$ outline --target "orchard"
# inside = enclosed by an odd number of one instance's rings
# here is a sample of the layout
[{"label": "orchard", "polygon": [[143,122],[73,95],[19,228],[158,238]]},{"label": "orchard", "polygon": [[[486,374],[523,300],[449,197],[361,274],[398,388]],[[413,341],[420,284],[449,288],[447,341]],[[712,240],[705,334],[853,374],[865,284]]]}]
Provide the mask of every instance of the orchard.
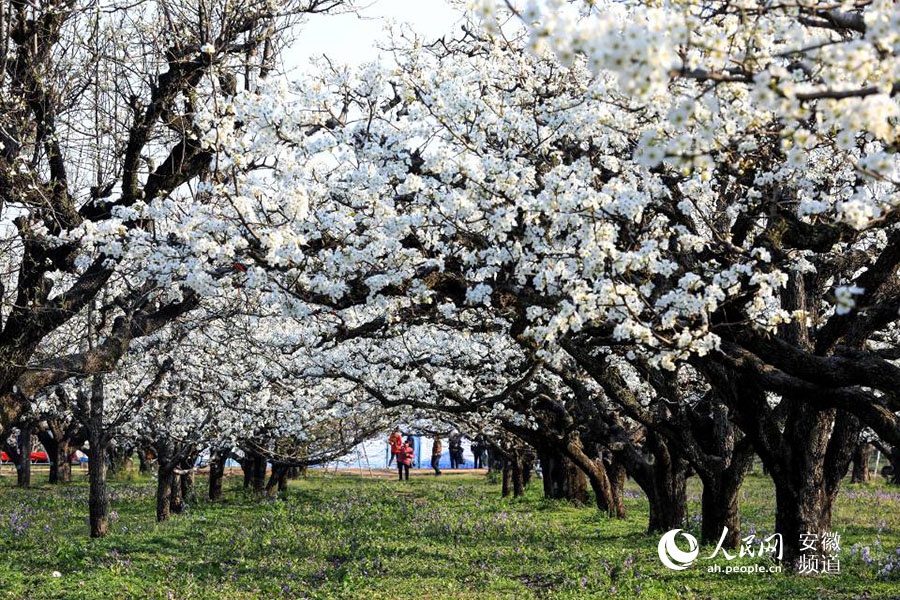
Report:
[{"label": "orchard", "polygon": [[[436,40],[399,27],[384,33],[380,52],[347,66],[323,55],[303,74],[287,68],[295,44],[316,25],[366,9],[352,0],[2,0],[0,7],[0,439],[13,468],[0,475],[0,536],[11,597],[394,597],[419,577],[426,597],[821,597],[889,597],[900,573],[900,361],[900,11],[893,1],[789,2],[687,0],[450,2],[460,19]],[[405,436],[466,442],[488,470],[467,473],[414,470],[411,485],[378,467],[335,474],[328,466],[399,428]],[[130,575],[124,560],[197,562],[212,551],[207,538],[232,549],[175,581]],[[50,461],[46,482],[29,458],[40,447]],[[30,555],[49,543],[59,545],[58,561]],[[452,564],[420,557],[452,555],[466,545]],[[395,575],[390,564],[420,556]],[[194,529],[189,543],[166,549]]]}]

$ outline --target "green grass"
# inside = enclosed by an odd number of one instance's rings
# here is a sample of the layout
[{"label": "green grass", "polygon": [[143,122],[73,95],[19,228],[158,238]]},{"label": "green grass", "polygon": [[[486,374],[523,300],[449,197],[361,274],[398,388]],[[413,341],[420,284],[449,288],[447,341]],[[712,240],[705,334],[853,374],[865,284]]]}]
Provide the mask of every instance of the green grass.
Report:
[{"label": "green grass", "polygon": [[[112,484],[113,519],[107,539],[88,539],[86,488],[84,480],[56,488],[42,483],[29,490],[15,489],[10,477],[0,477],[0,598],[109,599],[113,598],[162,599],[364,598],[369,599],[478,598],[757,598],[900,598],[900,576],[892,580],[878,573],[890,558],[900,562],[900,489],[882,485],[844,486],[834,517],[834,530],[841,534],[841,575],[805,577],[782,574],[710,574],[700,565],[678,573],[661,567],[656,552],[658,537],[645,535],[647,501],[632,490],[626,502],[630,518],[617,522],[603,517],[592,507],[578,508],[541,499],[539,482],[532,485],[524,499],[500,499],[498,486],[481,477],[449,475],[439,479],[423,475],[405,483],[316,473],[307,480],[293,482],[283,500],[257,499],[239,489],[238,477],[229,479],[224,503],[198,502],[163,526],[154,523],[154,481],[140,480]],[[772,484],[762,476],[750,476],[743,490],[743,527],[771,533],[774,519]],[[692,516],[699,511],[699,489],[693,481],[690,490]],[[868,547],[872,563],[862,560],[861,547]]]}]

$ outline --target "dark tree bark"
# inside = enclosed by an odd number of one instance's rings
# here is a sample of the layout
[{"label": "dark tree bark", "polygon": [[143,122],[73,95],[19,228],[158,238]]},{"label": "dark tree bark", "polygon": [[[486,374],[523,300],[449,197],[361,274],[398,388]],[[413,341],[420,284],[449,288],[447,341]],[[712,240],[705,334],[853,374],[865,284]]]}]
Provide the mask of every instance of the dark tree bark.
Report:
[{"label": "dark tree bark", "polygon": [[148,447],[142,447],[138,449],[139,469],[139,473],[143,475],[148,475],[153,472],[155,457],[155,451]]},{"label": "dark tree bark", "polygon": [[181,461],[179,478],[180,494],[183,503],[191,504],[196,501],[195,480],[195,475],[194,466],[196,463],[197,456],[196,452],[189,452],[187,458]]},{"label": "dark tree bark", "polygon": [[887,462],[887,464],[881,468],[880,473],[886,480],[890,484],[900,484],[900,446],[886,444],[880,439],[877,438],[872,441],[872,445],[879,451]]},{"label": "dark tree bark", "polygon": [[253,491],[258,495],[262,495],[265,493],[265,489],[267,469],[267,460],[265,456],[258,454],[254,454],[252,459],[254,467],[253,465],[251,484]]},{"label": "dark tree bark", "polygon": [[[847,317],[835,314],[825,325],[813,331],[808,324],[820,322],[821,297],[828,275],[819,272],[803,274],[791,273],[781,295],[782,308],[788,311],[803,310],[810,318],[781,325],[777,336],[764,337],[743,331],[734,343],[723,343],[723,357],[740,356],[740,360],[732,360],[731,367],[741,370],[727,376],[739,391],[740,400],[730,407],[740,427],[751,439],[754,447],[770,473],[776,487],[776,532],[781,534],[784,547],[783,558],[789,566],[795,566],[802,553],[821,554],[821,548],[801,551],[801,534],[821,534],[831,529],[833,503],[859,440],[861,427],[858,417],[842,409],[827,407],[817,396],[831,393],[827,386],[820,391],[815,383],[790,376],[792,372],[840,386],[834,379],[838,370],[833,364],[829,369],[814,372],[808,369],[810,364],[828,364],[836,358],[828,355],[843,343],[842,353],[858,352],[867,335],[858,336]],[[775,389],[780,395],[779,405],[773,408],[763,389]],[[854,412],[865,406],[853,406]],[[867,283],[865,289],[868,294],[871,286]]]},{"label": "dark tree bark", "polygon": [[253,470],[255,467],[255,462],[247,458],[240,461],[241,466],[243,475],[243,489],[249,489],[251,482],[253,478]]},{"label": "dark tree bark", "polygon": [[687,501],[686,482],[689,468],[687,463],[671,445],[655,433],[648,432],[648,447],[655,460],[641,477],[649,482],[646,486],[641,486],[647,494],[650,505],[649,532],[662,532],[683,526],[687,516]]},{"label": "dark tree bark", "polygon": [[894,485],[900,485],[900,448],[895,447],[893,451],[889,456],[892,469],[892,474],[889,480],[890,483]]},{"label": "dark tree bark", "polygon": [[582,469],[578,468],[573,461],[559,452],[548,448],[539,448],[539,456],[543,471],[544,483],[544,492],[546,497],[556,499],[564,499],[576,505],[582,505],[587,503],[588,499],[587,489],[588,483],[587,477]]},{"label": "dark tree bark", "polygon": [[[102,376],[94,375],[89,399],[90,405],[87,411],[89,418],[87,425],[90,449],[88,466],[89,476],[89,514],[90,536],[95,538],[104,537],[108,531],[109,498],[107,487],[107,451],[109,440],[103,427],[105,404]],[[81,402],[85,401],[86,396],[82,395]]]},{"label": "dark tree bark", "polygon": [[228,457],[228,453],[221,451],[216,451],[211,453],[210,461],[209,488],[208,496],[210,501],[219,501],[222,497],[223,482],[225,470],[226,461]]},{"label": "dark tree bark", "polygon": [[180,512],[181,507],[180,494],[180,487],[176,473],[178,464],[174,442],[167,437],[161,435],[154,442],[158,465],[157,472],[156,515],[157,522],[163,522],[169,519],[173,512]]},{"label": "dark tree bark", "polygon": [[527,449],[523,455],[523,469],[522,474],[523,484],[526,488],[530,484],[534,470],[534,465],[536,458],[536,453],[531,449]]},{"label": "dark tree bark", "polygon": [[17,484],[19,479],[19,474],[21,462],[21,451],[20,451],[18,434],[15,435],[14,439],[10,440],[11,434],[8,436],[4,431],[3,450],[7,453],[9,460],[13,465],[17,475]]},{"label": "dark tree bark", "polygon": [[778,445],[780,451],[775,453],[770,446],[760,451],[760,456],[769,467],[776,489],[776,531],[782,535],[784,544],[784,560],[793,565],[799,557],[801,533],[820,534],[831,530],[833,503],[837,495],[841,479],[846,475],[860,429],[858,421],[849,414],[834,410],[818,411],[802,404],[796,404],[786,424],[784,434]]},{"label": "dark tree bark", "polygon": [[157,503],[156,510],[156,518],[157,522],[164,522],[170,518],[172,507],[172,498],[174,475],[174,468],[170,465],[164,466],[161,462],[157,472],[157,488],[156,499]]},{"label": "dark tree bark", "polygon": [[243,458],[239,459],[239,463],[241,467],[243,475],[243,485],[244,489],[249,489],[254,478],[254,473],[257,463],[254,457],[246,451]]},{"label": "dark tree bark", "polygon": [[735,450],[730,467],[711,475],[702,473],[699,475],[703,483],[701,502],[702,519],[701,524],[701,542],[705,544],[717,544],[726,528],[727,532],[723,541],[723,547],[730,549],[739,547],[741,542],[740,514],[739,509],[739,493],[744,480],[752,465],[754,454],[749,444],[745,444],[745,449]]},{"label": "dark tree bark", "polygon": [[627,512],[624,503],[624,491],[627,475],[625,467],[622,463],[613,456],[611,456],[606,468],[610,485],[610,490],[612,498],[612,505],[616,516],[622,519],[626,518]]},{"label": "dark tree bark", "polygon": [[38,437],[48,456],[50,463],[49,484],[67,483],[71,481],[71,465],[69,460],[73,450],[73,437],[76,437],[71,427],[66,430],[52,420],[47,420],[47,427],[38,429]]},{"label": "dark tree bark", "polygon": [[280,492],[286,490],[287,486],[287,480],[290,469],[290,467],[281,463],[273,463],[270,477],[266,485],[265,490],[266,495],[272,496],[276,491]]},{"label": "dark tree bark", "polygon": [[[786,438],[792,440],[790,445],[794,460],[788,465],[783,460],[771,466],[776,486],[776,530],[783,535],[785,546],[784,559],[793,564],[800,556],[800,535],[806,533],[820,534],[831,531],[833,504],[839,490],[840,482],[847,473],[853,449],[857,443],[860,427],[855,417],[839,411],[820,411],[807,417],[803,422],[791,422],[786,430]],[[802,407],[801,412],[807,412],[806,407]]]},{"label": "dark tree bark", "polygon": [[888,482],[894,485],[900,485],[900,446],[895,445],[887,449],[887,451],[882,451],[890,465],[884,468],[887,475]]},{"label": "dark tree bark", "polygon": [[108,531],[109,497],[107,487],[107,467],[106,446],[98,440],[93,440],[97,443],[96,447],[92,445],[89,455],[88,469],[89,473],[89,508],[90,536],[96,538],[105,536]]},{"label": "dark tree bark", "polygon": [[869,467],[870,458],[873,447],[869,442],[862,442],[856,445],[853,455],[852,460],[851,483],[866,483],[870,482],[871,478]]},{"label": "dark tree bark", "polygon": [[184,513],[185,503],[193,498],[194,492],[193,466],[195,462],[196,451],[193,445],[187,444],[176,445],[174,441],[163,435],[159,435],[154,443],[158,466],[157,471],[157,522],[166,521],[172,514]]},{"label": "dark tree bark", "polygon": [[117,444],[111,446],[108,451],[109,461],[109,474],[115,478],[122,475],[132,468],[132,461],[133,447],[127,444]]},{"label": "dark tree bark", "polygon": [[17,483],[18,487],[27,488],[31,486],[31,455],[33,448],[33,441],[31,431],[31,423],[23,426],[21,431],[19,444],[20,448],[19,457],[20,461],[17,465]]},{"label": "dark tree bark", "polygon": [[585,451],[579,436],[575,435],[570,435],[565,447],[566,455],[578,469],[582,471],[594,492],[595,502],[599,510],[615,518],[622,518],[625,514],[619,512],[619,507],[615,500],[611,483],[604,462],[599,458],[591,458]]},{"label": "dark tree bark", "polygon": [[510,470],[514,497],[520,497],[524,495],[525,486],[524,475],[524,459],[522,450],[515,449],[508,461],[509,468]]},{"label": "dark tree bark", "polygon": [[505,498],[510,496],[512,492],[512,472],[510,467],[509,469],[508,461],[504,458],[501,470],[502,475],[501,482],[501,497]]},{"label": "dark tree bark", "polygon": [[170,514],[182,514],[185,507],[183,493],[183,489],[181,483],[182,476],[179,469],[176,466],[169,477],[169,482]]},{"label": "dark tree bark", "polygon": [[67,441],[60,441],[56,446],[53,456],[49,479],[51,484],[71,482],[71,466],[70,459],[72,452],[72,448]]},{"label": "dark tree bark", "polygon": [[689,464],[680,454],[675,445],[652,431],[647,431],[644,440],[644,450],[649,456],[639,452],[633,444],[627,443],[616,444],[616,450],[612,453],[646,495],[650,506],[648,528],[649,533],[661,532],[684,526],[687,514],[687,498],[686,483],[690,470]]}]

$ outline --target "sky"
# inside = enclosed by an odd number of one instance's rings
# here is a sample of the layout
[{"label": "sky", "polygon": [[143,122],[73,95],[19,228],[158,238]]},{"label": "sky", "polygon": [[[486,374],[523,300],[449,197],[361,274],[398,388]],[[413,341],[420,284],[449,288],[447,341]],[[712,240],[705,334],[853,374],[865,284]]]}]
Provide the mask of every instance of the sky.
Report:
[{"label": "sky", "polygon": [[389,19],[399,23],[409,23],[412,28],[427,39],[435,39],[448,32],[452,32],[459,28],[460,12],[450,6],[447,0],[361,0],[359,14],[313,15],[299,32],[298,39],[286,53],[284,57],[288,68],[308,69],[309,58],[326,55],[336,63],[358,64],[374,59],[378,52],[376,42],[386,37],[385,26]]}]

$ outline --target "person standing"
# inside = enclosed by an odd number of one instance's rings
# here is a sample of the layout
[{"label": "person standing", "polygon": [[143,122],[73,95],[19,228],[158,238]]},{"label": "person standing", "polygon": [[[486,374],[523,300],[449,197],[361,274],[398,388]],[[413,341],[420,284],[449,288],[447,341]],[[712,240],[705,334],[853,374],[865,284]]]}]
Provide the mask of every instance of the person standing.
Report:
[{"label": "person standing", "polygon": [[432,448],[431,465],[435,472],[436,477],[442,474],[439,468],[439,463],[441,458],[442,452],[442,442],[440,438],[435,438]]},{"label": "person standing", "polygon": [[478,469],[483,467],[484,440],[484,438],[480,433],[474,440],[471,448],[474,456],[474,468]]},{"label": "person standing", "polygon": [[451,463],[451,468],[454,469],[461,468],[463,463],[462,436],[458,433],[454,433],[449,440],[449,448]]},{"label": "person standing", "polygon": [[402,436],[398,427],[391,434],[388,441],[390,449],[390,457],[387,466],[390,467],[391,463],[397,458],[403,446]]},{"label": "person standing", "polygon": [[415,454],[413,437],[409,437],[407,440],[405,445],[401,447],[400,451],[397,456],[398,463],[398,470],[399,480],[403,481],[405,473],[405,479],[409,481],[409,471]]}]

